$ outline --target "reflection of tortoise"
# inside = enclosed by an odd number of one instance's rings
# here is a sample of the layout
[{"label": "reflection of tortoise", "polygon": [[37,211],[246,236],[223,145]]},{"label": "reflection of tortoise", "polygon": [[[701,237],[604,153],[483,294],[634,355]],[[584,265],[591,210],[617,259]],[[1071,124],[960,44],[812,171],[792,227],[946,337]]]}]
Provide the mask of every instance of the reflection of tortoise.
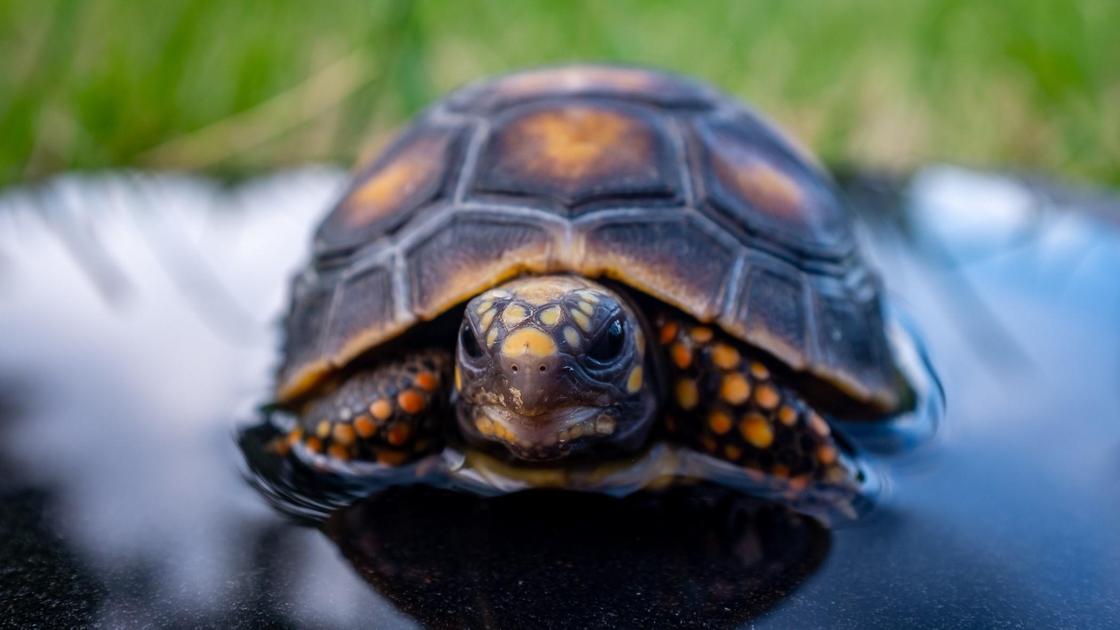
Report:
[{"label": "reflection of tortoise", "polygon": [[763,615],[812,575],[830,551],[830,532],[819,522],[786,509],[707,486],[692,486],[619,498],[586,493],[542,492],[483,498],[431,488],[401,488],[384,492],[333,513],[322,527],[357,572],[404,613],[426,628],[497,628],[564,627],[577,628],[740,627]]},{"label": "reflection of tortoise", "polygon": [[301,418],[288,442],[332,460],[373,460],[392,466],[438,450],[447,436],[519,461],[608,458],[632,452],[659,438],[692,447],[797,489],[814,482],[847,482],[854,470],[834,440],[826,416],[880,416],[898,411],[909,397],[886,340],[877,281],[857,256],[847,217],[827,176],[767,123],[701,84],[642,69],[588,66],[535,70],[468,87],[429,110],[372,163],[359,170],[345,196],[317,230],[312,264],[295,279],[277,399]]}]

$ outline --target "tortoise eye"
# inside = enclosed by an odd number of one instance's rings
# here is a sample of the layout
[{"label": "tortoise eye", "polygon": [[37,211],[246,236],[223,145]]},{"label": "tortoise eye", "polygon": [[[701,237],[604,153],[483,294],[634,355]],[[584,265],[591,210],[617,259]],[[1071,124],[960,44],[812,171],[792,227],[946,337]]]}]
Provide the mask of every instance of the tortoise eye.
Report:
[{"label": "tortoise eye", "polygon": [[476,336],[471,327],[464,322],[460,332],[460,344],[465,354],[471,358],[476,359],[482,357],[482,349]]},{"label": "tortoise eye", "polygon": [[587,353],[590,358],[600,363],[606,363],[618,357],[624,347],[625,333],[623,322],[619,320],[613,320],[599,336]]}]

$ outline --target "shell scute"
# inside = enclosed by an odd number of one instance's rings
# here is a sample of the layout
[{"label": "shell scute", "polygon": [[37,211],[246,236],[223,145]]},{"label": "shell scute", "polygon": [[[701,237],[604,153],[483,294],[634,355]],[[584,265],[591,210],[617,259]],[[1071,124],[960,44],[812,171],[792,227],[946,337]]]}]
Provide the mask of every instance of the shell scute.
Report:
[{"label": "shell scute", "polygon": [[369,165],[359,170],[348,189],[319,228],[316,238],[316,251],[337,251],[362,245],[398,227],[408,219],[411,211],[440,197],[447,191],[450,176],[456,169],[460,132],[454,128],[429,125],[422,125],[405,133]]},{"label": "shell scute", "polygon": [[697,141],[706,204],[718,214],[726,217],[750,234],[773,240],[803,255],[814,257],[839,258],[850,254],[855,246],[846,214],[826,175],[799,158],[785,142],[760,122],[738,121],[736,125],[725,121],[706,121],[697,125]]},{"label": "shell scute", "polygon": [[360,354],[371,340],[379,340],[392,331],[391,327],[401,327],[402,323],[394,322],[394,309],[392,272],[388,265],[373,266],[350,274],[337,286],[336,304],[343,305],[332,310],[326,336],[323,341],[323,353],[334,358],[335,363],[343,363]]},{"label": "shell scute", "polygon": [[334,284],[325,280],[309,269],[295,277],[291,286],[291,301],[289,313],[284,322],[285,358],[279,376],[278,396],[283,399],[288,398],[313,386],[318,376],[329,370],[327,358],[322,352],[321,341],[328,324],[333,295]]},{"label": "shell scute", "polygon": [[620,216],[591,225],[584,234],[585,264],[579,271],[593,276],[604,275],[615,278],[687,311],[703,321],[710,321],[717,317],[722,309],[727,271],[735,265],[738,247],[714,236],[700,227],[697,219],[678,212],[668,216],[651,213],[649,217]]},{"label": "shell scute", "polygon": [[712,90],[670,75],[639,69],[579,66],[516,74],[466,88],[433,107],[385,153],[355,175],[353,183],[319,229],[312,265],[295,280],[277,392],[281,402],[296,399],[357,356],[506,280],[523,274],[558,273],[611,278],[723,329],[856,402],[882,410],[894,409],[904,396],[886,337],[877,281],[857,254],[846,211],[827,175],[765,121]]},{"label": "shell scute", "polygon": [[654,199],[670,200],[678,198],[680,189],[676,156],[662,126],[636,108],[579,101],[551,101],[513,109],[498,119],[482,151],[471,188],[473,195],[489,199],[508,200],[534,205],[550,200],[567,208],[599,200]]},{"label": "shell scute", "polygon": [[530,220],[515,220],[511,218],[462,214],[453,218],[441,229],[415,244],[404,253],[408,283],[411,288],[409,302],[412,312],[424,320],[434,318],[452,306],[486,289],[521,273],[547,271],[554,254],[554,235],[547,227]]}]

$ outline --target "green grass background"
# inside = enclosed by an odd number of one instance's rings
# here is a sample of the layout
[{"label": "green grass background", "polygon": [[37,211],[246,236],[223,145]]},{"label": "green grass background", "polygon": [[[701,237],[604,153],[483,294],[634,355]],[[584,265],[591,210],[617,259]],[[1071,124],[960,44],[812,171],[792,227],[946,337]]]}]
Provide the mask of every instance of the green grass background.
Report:
[{"label": "green grass background", "polygon": [[830,162],[903,170],[931,160],[1049,172],[1066,178],[1120,184],[1120,0],[1030,1],[891,0],[720,2],[494,0],[478,2],[255,0],[242,1],[128,0],[0,0],[0,184],[30,180],[63,170],[129,166],[182,169],[234,175],[311,161],[351,162],[422,106],[466,80],[519,67],[568,60],[617,60],[665,67],[703,78],[757,105]]}]

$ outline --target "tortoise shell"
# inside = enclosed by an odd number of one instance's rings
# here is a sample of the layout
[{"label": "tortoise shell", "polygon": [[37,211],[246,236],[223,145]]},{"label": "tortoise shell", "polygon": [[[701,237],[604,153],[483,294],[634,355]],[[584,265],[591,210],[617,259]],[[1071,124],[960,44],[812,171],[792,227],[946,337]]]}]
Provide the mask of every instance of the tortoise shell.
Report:
[{"label": "tortoise shell", "polygon": [[421,322],[430,321],[479,292],[520,274],[565,272],[614,279],[727,331],[775,357],[793,370],[832,385],[851,400],[888,411],[900,403],[896,374],[885,335],[877,280],[858,257],[848,217],[827,174],[765,120],[707,86],[669,74],[638,68],[598,66],[567,66],[519,73],[465,87],[427,110],[379,156],[356,171],[345,194],[317,229],[310,266],[295,278],[277,394],[281,403],[301,397],[349,361]]}]

